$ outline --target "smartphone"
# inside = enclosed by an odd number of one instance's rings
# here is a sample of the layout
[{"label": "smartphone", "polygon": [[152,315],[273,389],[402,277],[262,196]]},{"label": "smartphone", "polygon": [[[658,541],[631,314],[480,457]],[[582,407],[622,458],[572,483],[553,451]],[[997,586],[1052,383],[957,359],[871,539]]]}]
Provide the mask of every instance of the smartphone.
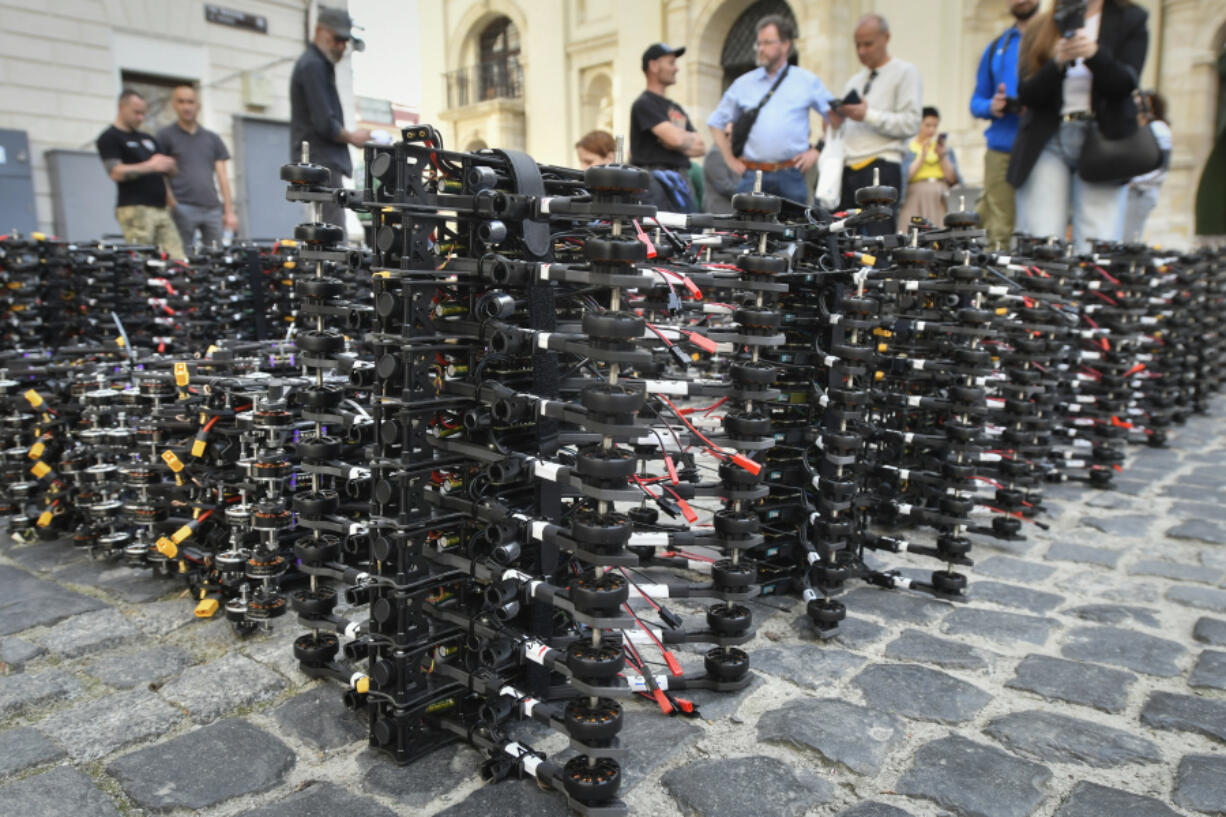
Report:
[{"label": "smartphone", "polygon": [[853,89],[847,93],[843,99],[839,101],[839,106],[850,104],[857,104],[861,102],[860,96],[857,90]]},{"label": "smartphone", "polygon": [[948,133],[943,132],[938,135],[938,144],[943,145],[946,143]]}]

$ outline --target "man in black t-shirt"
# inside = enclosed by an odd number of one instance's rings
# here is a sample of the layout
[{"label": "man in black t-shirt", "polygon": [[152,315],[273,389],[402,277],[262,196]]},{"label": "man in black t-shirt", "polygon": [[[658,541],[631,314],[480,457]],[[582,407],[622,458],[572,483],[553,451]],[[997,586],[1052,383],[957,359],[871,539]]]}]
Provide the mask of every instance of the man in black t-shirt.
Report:
[{"label": "man in black t-shirt", "polygon": [[96,147],[109,176],[117,183],[117,197],[116,216],[126,241],[131,244],[156,244],[171,258],[180,259],[185,257],[180,238],[168,210],[174,207],[174,199],[169,190],[166,175],[176,173],[177,165],[174,159],[160,152],[154,137],[139,130],[146,112],[146,100],[137,92],[126,88],[119,97],[117,115],[113,124],[97,138]]},{"label": "man in black t-shirt", "polygon": [[674,212],[693,212],[698,209],[688,180],[690,157],[704,156],[705,145],[683,109],[665,96],[667,87],[675,83],[677,71],[676,58],[684,54],[685,48],[672,49],[663,43],[655,43],[642,54],[642,67],[646,80],[646,89],[632,104],[630,131],[631,163],[652,172],[650,199],[660,210]]}]

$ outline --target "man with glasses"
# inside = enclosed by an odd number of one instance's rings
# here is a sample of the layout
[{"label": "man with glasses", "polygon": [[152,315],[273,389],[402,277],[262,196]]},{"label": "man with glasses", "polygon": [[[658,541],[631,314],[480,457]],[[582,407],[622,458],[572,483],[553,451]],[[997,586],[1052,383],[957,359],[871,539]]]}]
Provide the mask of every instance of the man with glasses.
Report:
[{"label": "man with glasses", "polygon": [[[734,80],[707,121],[712,137],[729,169],[740,176],[737,192],[752,190],[756,171],[763,172],[763,191],[806,204],[808,192],[804,174],[819,158],[819,149],[810,143],[810,109],[827,116],[833,96],[817,76],[797,66],[787,64],[796,34],[793,22],[780,15],[768,15],[758,22],[756,43],[758,67]],[[758,113],[740,156],[734,154],[730,137],[724,127],[757,108]]]},{"label": "man with glasses", "polygon": [[[340,187],[343,183],[343,177],[352,175],[352,164],[348,149],[350,145],[360,147],[371,138],[367,129],[347,130],[335,78],[335,64],[340,63],[350,39],[356,52],[364,50],[364,42],[352,36],[353,21],[345,10],[320,6],[313,41],[295,64],[290,83],[291,121],[290,156],[293,163],[301,159],[301,142],[309,142],[310,162],[328,167],[332,171],[331,186]],[[324,222],[345,226],[345,210],[340,204],[324,204],[322,216]]]},{"label": "man with glasses", "polygon": [[[918,69],[912,64],[890,56],[887,50],[890,34],[887,20],[879,14],[867,14],[858,21],[854,35],[857,55],[864,68],[849,79],[843,91],[843,99],[850,97],[856,101],[842,103],[831,118],[835,126],[842,124],[842,137],[845,154],[840,210],[855,209],[855,190],[874,184],[874,171],[878,172],[877,183],[898,188],[901,196],[903,184],[901,164],[909,139],[918,133],[922,119],[922,82]],[[867,235],[884,235],[894,231],[893,222],[878,222],[863,228]]]}]

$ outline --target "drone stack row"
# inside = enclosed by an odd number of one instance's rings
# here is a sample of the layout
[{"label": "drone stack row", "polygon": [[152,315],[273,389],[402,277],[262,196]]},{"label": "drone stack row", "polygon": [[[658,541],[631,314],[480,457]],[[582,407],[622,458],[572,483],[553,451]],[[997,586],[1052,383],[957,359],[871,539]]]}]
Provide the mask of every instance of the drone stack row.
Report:
[{"label": "drone stack row", "polygon": [[0,236],[0,334],[8,348],[56,348],[66,345],[108,342],[181,354],[201,353],[217,339],[245,340],[284,337],[292,325],[297,307],[294,284],[298,246],[292,241],[253,243],[195,251],[188,260],[170,260],[154,246],[138,246],[97,241],[74,243],[37,234]]},{"label": "drone stack row", "polygon": [[[349,706],[367,717],[371,745],[406,763],[458,739],[481,750],[489,778],[528,777],[561,792],[579,814],[620,815],[625,710],[637,698],[670,713],[695,714],[704,696],[748,685],[756,596],[797,594],[820,638],[838,634],[844,590],[856,583],[962,601],[974,540],[1015,538],[1043,518],[1043,485],[1069,479],[1109,488],[1130,442],[1156,445],[1221,387],[1226,266],[1220,252],[1168,255],[1135,246],[1101,245],[1081,256],[1056,241],[1019,238],[1010,255],[986,253],[974,214],[960,211],[900,235],[862,238],[860,226],[891,217],[897,191],[877,184],[858,191],[855,212],[830,214],[756,191],[735,195],[731,214],[671,215],[640,203],[652,180],[645,170],[618,164],[578,171],[541,165],[517,151],[447,152],[432,127],[406,128],[399,143],[366,147],[366,176],[357,190],[331,189],[329,171],[304,159],[281,169],[288,196],[313,214],[289,242],[200,253],[186,262],[167,262],[150,249],[0,238],[8,351],[0,359],[0,510],[14,539],[55,539],[188,587],[198,617],[224,616],[240,636],[292,616],[303,630],[293,649],[305,673],[338,682]],[[319,222],[320,204],[334,202],[371,215],[371,251],[350,249],[340,227]],[[553,760],[528,746],[521,723],[566,734],[570,747]]]}]

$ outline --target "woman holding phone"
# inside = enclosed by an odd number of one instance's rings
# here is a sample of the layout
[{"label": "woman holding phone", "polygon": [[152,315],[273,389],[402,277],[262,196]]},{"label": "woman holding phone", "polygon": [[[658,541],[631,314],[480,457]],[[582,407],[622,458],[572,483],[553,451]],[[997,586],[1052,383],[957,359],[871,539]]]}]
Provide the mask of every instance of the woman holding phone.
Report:
[{"label": "woman holding phone", "polygon": [[1125,184],[1108,182],[1085,182],[1076,172],[1089,128],[1098,128],[1105,140],[1120,140],[1133,134],[1138,126],[1132,95],[1145,60],[1148,42],[1147,11],[1125,0],[1087,0],[1082,17],[1076,5],[1059,1],[1025,30],[1020,48],[1018,98],[1023,108],[1018,134],[1011,155],[1007,179],[1016,188],[1017,230],[1031,235],[1064,237],[1070,221],[1076,252],[1088,252],[1090,239],[1118,241],[1122,238]]},{"label": "woman holding phone", "polygon": [[922,109],[922,120],[919,134],[910,141],[902,165],[906,182],[902,193],[903,203],[898,216],[897,232],[908,232],[912,218],[917,216],[938,227],[942,227],[947,208],[947,199],[950,188],[960,181],[955,157],[952,150],[946,145],[946,133],[939,133],[940,115],[936,107],[926,106]]}]

